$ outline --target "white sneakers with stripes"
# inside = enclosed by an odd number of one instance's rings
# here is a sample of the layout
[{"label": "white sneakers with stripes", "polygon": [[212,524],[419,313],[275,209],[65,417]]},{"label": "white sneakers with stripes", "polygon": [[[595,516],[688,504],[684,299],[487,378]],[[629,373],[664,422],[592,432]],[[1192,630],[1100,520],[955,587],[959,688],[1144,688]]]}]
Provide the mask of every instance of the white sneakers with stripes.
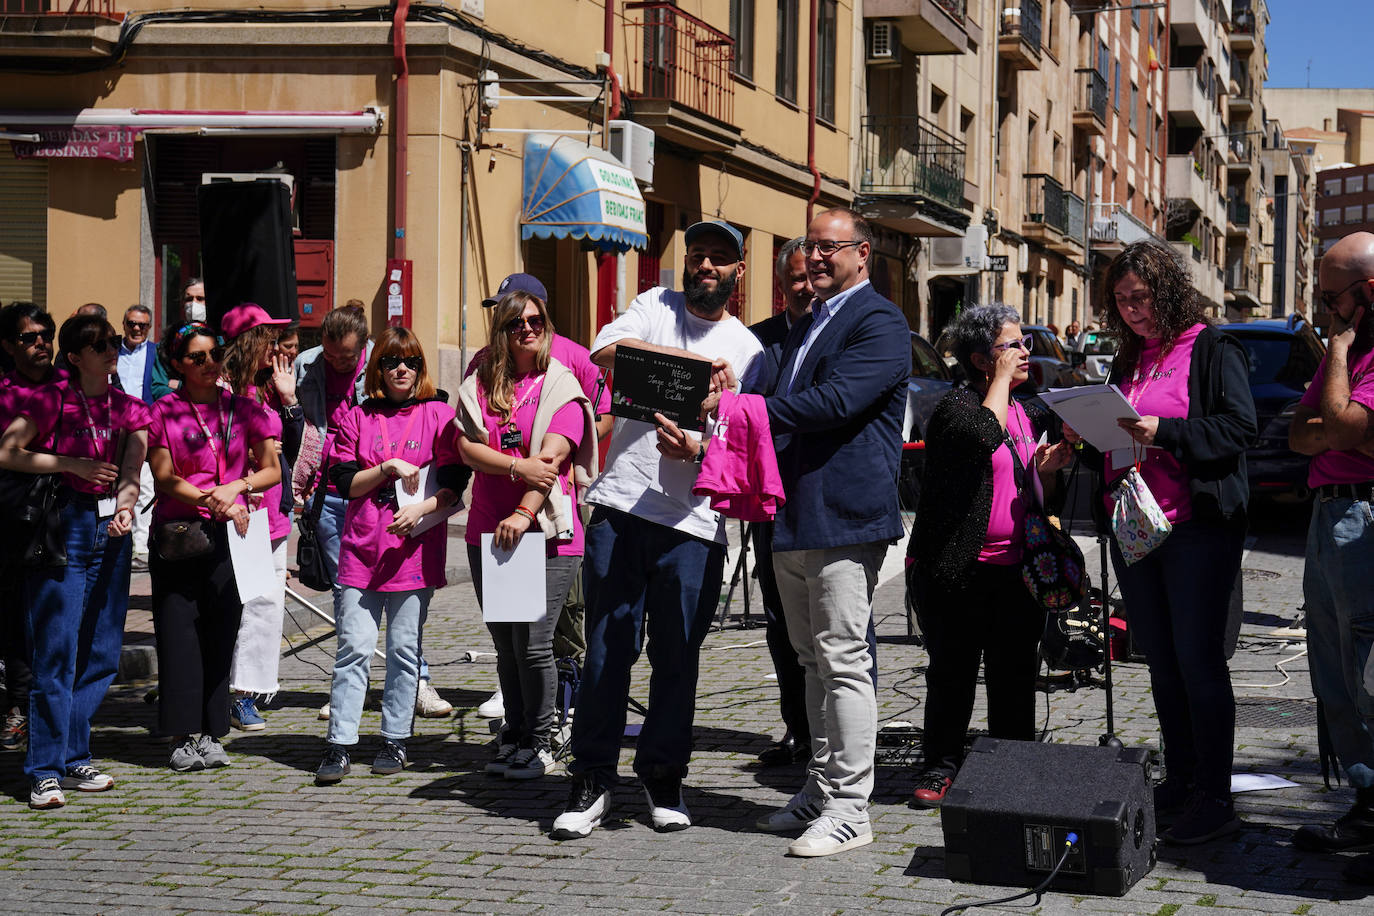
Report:
[{"label": "white sneakers with stripes", "polygon": [[814,821],[801,836],[789,845],[788,854],[799,857],[818,857],[831,855],[869,844],[873,841],[871,824],[867,822],[858,824],[842,821],[832,816],[823,815]]}]

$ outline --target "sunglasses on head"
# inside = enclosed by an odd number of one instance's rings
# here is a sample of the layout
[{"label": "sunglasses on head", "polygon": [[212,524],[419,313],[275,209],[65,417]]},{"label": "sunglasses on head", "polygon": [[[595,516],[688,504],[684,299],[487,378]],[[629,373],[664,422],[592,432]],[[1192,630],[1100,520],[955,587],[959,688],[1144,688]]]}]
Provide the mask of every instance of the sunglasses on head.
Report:
[{"label": "sunglasses on head", "polygon": [[18,334],[16,338],[20,345],[27,347],[32,345],[41,339],[46,343],[50,343],[54,340],[55,334],[52,330],[42,329],[44,330],[25,332]]},{"label": "sunglasses on head", "polygon": [[112,335],[97,340],[87,345],[91,351],[97,354],[101,354],[105,353],[107,349],[118,350],[122,342],[122,337],[119,335]]},{"label": "sunglasses on head", "polygon": [[522,316],[514,318],[507,322],[504,327],[505,332],[510,335],[517,335],[523,332],[526,325],[533,334],[540,334],[544,331],[546,324],[544,317],[535,315],[527,318]]},{"label": "sunglasses on head", "polygon": [[417,372],[424,366],[424,360],[422,356],[414,355],[406,357],[392,355],[379,357],[379,366],[385,371],[393,371],[402,365],[413,371]]},{"label": "sunglasses on head", "polygon": [[208,360],[209,362],[218,363],[223,360],[225,353],[225,348],[217,346],[207,351],[200,351],[185,354],[183,359],[198,367],[204,366]]}]

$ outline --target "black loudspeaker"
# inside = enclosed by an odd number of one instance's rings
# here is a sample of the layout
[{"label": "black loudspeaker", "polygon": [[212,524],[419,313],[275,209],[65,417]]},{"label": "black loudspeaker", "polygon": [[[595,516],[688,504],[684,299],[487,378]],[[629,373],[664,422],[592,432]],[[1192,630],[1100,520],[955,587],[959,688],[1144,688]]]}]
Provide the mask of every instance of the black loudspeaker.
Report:
[{"label": "black loudspeaker", "polygon": [[284,183],[270,178],[250,181],[217,181],[199,186],[197,194],[208,321],[217,328],[224,313],[243,302],[256,302],[273,317],[298,319],[290,191]]},{"label": "black loudspeaker", "polygon": [[1060,858],[1070,831],[1080,837],[1050,887],[1072,893],[1122,896],[1154,867],[1156,860],[1156,830],[1152,791],[1147,778],[1148,751],[1140,748],[1107,748],[978,738],[941,805],[947,876],[952,880],[981,884],[1034,887],[1045,881]]}]

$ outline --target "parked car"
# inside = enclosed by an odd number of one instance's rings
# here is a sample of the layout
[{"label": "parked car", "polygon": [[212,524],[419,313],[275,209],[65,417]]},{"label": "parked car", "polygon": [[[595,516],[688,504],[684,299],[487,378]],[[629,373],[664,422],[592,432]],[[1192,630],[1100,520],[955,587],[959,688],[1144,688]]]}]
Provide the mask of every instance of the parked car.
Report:
[{"label": "parked car", "polygon": [[1250,384],[1257,415],[1259,435],[1247,452],[1248,475],[1252,493],[1269,495],[1290,494],[1303,498],[1309,495],[1307,480],[1309,458],[1288,449],[1288,429],[1297,406],[1325,354],[1325,346],[1307,321],[1295,314],[1284,320],[1275,319],[1220,325],[1221,329],[1236,338],[1245,350],[1249,362]]},{"label": "parked car", "polygon": [[1119,346],[1119,339],[1115,332],[1104,329],[1083,331],[1073,346],[1068,351],[1070,362],[1081,369],[1088,384],[1102,384],[1107,381],[1115,354]]},{"label": "parked car", "polygon": [[[922,440],[932,414],[939,401],[962,377],[962,369],[946,364],[934,347],[919,334],[911,331],[912,358],[902,436],[905,443],[916,443]],[[921,450],[908,448],[903,450],[899,478],[899,497],[902,508],[914,512],[919,502],[920,484],[924,469],[924,455]]]},{"label": "parked car", "polygon": [[[1022,325],[1023,333],[1033,338],[1030,352],[1031,362],[1029,382],[1034,384],[1036,392],[1057,388],[1072,387],[1085,384],[1087,379],[1083,370],[1073,364],[1055,333],[1048,326]],[[1023,384],[1018,388],[1029,389],[1029,385]]]}]

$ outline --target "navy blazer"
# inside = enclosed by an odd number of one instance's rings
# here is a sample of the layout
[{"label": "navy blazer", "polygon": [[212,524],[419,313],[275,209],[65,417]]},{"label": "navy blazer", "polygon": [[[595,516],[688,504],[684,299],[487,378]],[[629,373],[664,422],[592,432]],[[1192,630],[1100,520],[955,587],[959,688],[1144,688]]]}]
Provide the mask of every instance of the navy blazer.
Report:
[{"label": "navy blazer", "polygon": [[869,285],[854,293],[819,332],[788,389],[798,351],[815,318],[809,314],[794,324],[784,344],[778,378],[766,403],[786,500],[775,521],[774,550],[819,549],[895,540],[903,535],[896,485],[902,444],[901,437],[911,356],[909,327],[898,308]]},{"label": "navy blazer", "polygon": [[752,325],[748,328],[765,348],[750,369],[751,381],[749,393],[768,394],[772,392],[781,366],[783,347],[789,332],[787,312],[780,312],[767,319]]}]

